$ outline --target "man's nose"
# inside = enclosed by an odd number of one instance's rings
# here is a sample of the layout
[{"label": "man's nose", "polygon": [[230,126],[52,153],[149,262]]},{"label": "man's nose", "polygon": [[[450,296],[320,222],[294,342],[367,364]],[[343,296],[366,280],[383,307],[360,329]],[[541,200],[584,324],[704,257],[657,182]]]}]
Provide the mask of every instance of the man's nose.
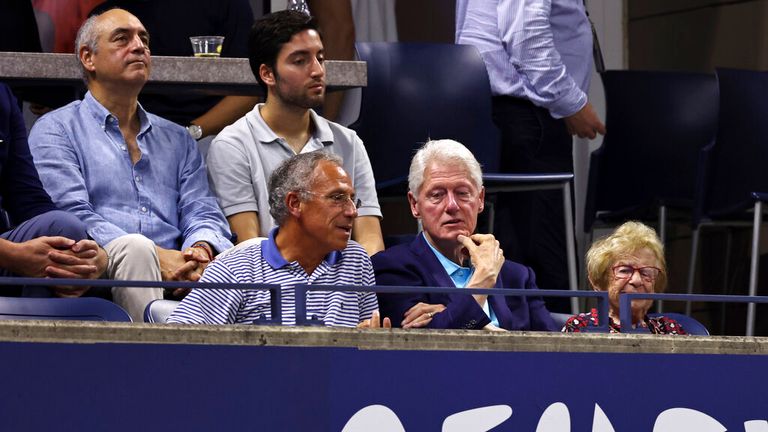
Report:
[{"label": "man's nose", "polygon": [[310,71],[312,76],[317,78],[322,77],[325,75],[325,68],[324,64],[318,59],[316,57],[312,62],[311,67],[311,71]]},{"label": "man's nose", "polygon": [[145,51],[149,51],[149,47],[148,46],[141,37],[139,34],[135,35],[131,41],[132,47],[131,46],[132,51],[139,51],[143,52]]},{"label": "man's nose", "polygon": [[447,199],[446,206],[446,211],[450,212],[455,211],[459,209],[459,206],[455,196],[450,190],[447,194],[446,199]]},{"label": "man's nose", "polygon": [[358,209],[356,204],[354,200],[350,198],[348,198],[343,207],[344,215],[348,217],[355,218],[358,216]]}]

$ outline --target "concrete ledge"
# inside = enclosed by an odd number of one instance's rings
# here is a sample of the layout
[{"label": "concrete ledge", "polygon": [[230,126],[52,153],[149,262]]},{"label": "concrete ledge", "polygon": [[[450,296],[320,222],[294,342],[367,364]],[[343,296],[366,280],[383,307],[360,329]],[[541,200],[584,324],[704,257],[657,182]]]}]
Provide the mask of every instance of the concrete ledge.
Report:
[{"label": "concrete ledge", "polygon": [[488,333],[476,331],[436,330],[365,330],[312,327],[169,325],[160,324],[59,321],[26,321],[0,321],[0,342],[61,343],[95,344],[100,343],[174,344],[211,345],[326,347],[346,347],[364,350],[410,350],[532,352],[639,353],[768,355],[768,338],[762,337],[674,336],[589,334],[569,334],[528,332]]},{"label": "concrete ledge", "polygon": [[[208,58],[157,56],[152,56],[152,70],[146,91],[153,92],[173,91],[180,86],[188,90],[192,89],[209,94],[259,94],[260,90],[252,73],[247,58]],[[32,53],[0,52],[0,78],[8,81],[13,85],[65,85],[82,86],[81,70],[74,54]],[[327,72],[326,81],[329,89],[342,89],[367,86],[367,64],[361,61],[329,61],[325,63]]]}]

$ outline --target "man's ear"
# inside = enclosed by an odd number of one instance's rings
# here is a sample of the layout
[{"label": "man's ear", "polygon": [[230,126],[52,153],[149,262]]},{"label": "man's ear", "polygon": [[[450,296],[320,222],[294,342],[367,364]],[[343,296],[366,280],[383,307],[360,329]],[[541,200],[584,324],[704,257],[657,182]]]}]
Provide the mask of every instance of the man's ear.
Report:
[{"label": "man's ear", "polygon": [[484,209],[484,204],[485,204],[484,200],[485,196],[485,188],[483,187],[481,187],[478,199],[479,199],[480,203],[479,208],[479,213],[482,213]]},{"label": "man's ear", "polygon": [[275,78],[274,73],[271,67],[270,67],[265,64],[261,64],[258,71],[261,79],[266,85],[271,86],[275,85]]},{"label": "man's ear", "polygon": [[289,192],[286,196],[285,200],[288,211],[291,215],[298,218],[301,214],[301,202],[300,197],[298,192]]},{"label": "man's ear", "polygon": [[416,205],[416,199],[410,190],[407,194],[407,196],[412,214],[415,218],[419,219],[421,218],[420,213]]},{"label": "man's ear", "polygon": [[93,53],[87,46],[82,46],[79,50],[79,59],[84,68],[89,72],[95,72],[95,67],[93,63]]}]

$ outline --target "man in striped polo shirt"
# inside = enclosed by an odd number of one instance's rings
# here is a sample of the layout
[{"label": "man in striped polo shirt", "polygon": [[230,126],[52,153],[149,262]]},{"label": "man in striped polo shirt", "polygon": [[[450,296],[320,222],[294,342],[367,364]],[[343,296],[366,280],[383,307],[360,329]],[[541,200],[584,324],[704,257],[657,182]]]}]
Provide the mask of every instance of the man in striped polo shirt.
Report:
[{"label": "man in striped polo shirt", "polygon": [[[357,215],[355,191],[339,157],[326,152],[311,152],[297,155],[281,164],[273,173],[269,181],[270,213],[279,226],[270,231],[269,238],[211,262],[200,282],[257,283],[282,285],[282,320],[284,325],[295,325],[295,295],[293,287],[298,284],[353,285],[369,286],[375,283],[371,262],[362,246],[350,239],[353,223]],[[168,323],[233,324],[251,324],[261,318],[270,319],[270,295],[268,291],[254,290],[194,289],[181,303],[168,319]],[[379,327],[376,295],[371,293],[321,291],[307,293],[307,317],[316,317],[329,326],[356,327]]]}]

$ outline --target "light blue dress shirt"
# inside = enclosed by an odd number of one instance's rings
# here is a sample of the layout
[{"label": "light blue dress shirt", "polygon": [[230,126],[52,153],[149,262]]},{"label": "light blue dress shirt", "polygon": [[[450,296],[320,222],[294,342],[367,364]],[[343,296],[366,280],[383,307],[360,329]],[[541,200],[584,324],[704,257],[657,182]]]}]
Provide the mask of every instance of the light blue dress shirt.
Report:
[{"label": "light blue dress shirt", "polygon": [[548,109],[555,119],[572,115],[586,105],[592,66],[592,33],[582,0],[456,0],[456,43],[476,46],[486,63],[493,95],[504,95],[527,99],[536,105]]},{"label": "light blue dress shirt", "polygon": [[205,166],[196,145],[184,128],[162,118],[146,112],[139,106],[140,131],[136,138],[141,154],[140,160],[133,165],[126,143],[118,126],[118,120],[88,92],[83,100],[73,102],[40,118],[34,125],[29,136],[30,148],[43,185],[59,208],[72,212],[87,225],[89,235],[102,246],[121,236],[131,233],[142,234],[163,248],[179,250],[190,246],[197,241],[206,241],[219,251],[232,247],[228,225],[208,185]]},{"label": "light blue dress shirt", "polygon": [[[434,254],[449,276],[457,288],[465,288],[468,282],[474,273],[474,267],[462,267],[452,261],[443,255],[442,253],[432,246],[430,242],[425,238],[426,243]],[[498,327],[499,323],[487,300],[483,306],[484,313],[491,319],[491,324]],[[424,236],[423,232],[421,235]]]}]

